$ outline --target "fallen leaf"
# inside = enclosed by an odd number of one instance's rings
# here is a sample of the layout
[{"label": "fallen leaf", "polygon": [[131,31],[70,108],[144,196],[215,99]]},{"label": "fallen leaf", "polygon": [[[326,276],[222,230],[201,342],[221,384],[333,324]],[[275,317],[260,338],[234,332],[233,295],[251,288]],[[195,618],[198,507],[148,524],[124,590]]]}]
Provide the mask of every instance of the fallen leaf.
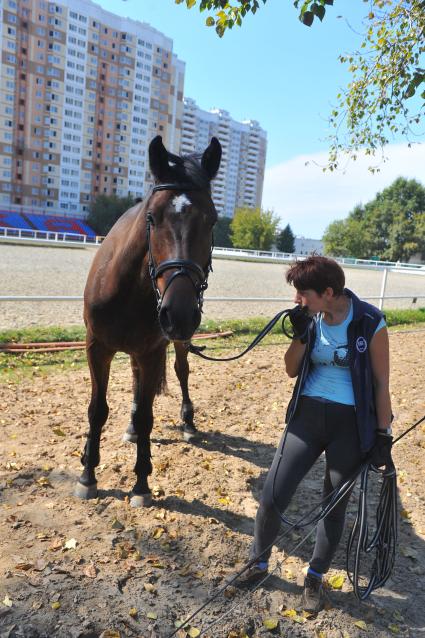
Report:
[{"label": "fallen leaf", "polygon": [[95,565],[91,561],[85,568],[83,574],[89,578],[96,578],[98,571]]},{"label": "fallen leaf", "polygon": [[365,622],[361,620],[354,622],[354,625],[359,628],[363,630],[363,631],[367,631],[368,630],[367,626]]},{"label": "fallen leaf", "polygon": [[345,581],[345,577],[344,575],[340,573],[332,576],[327,579],[327,582],[333,589],[338,590],[342,589],[342,587]]},{"label": "fallen leaf", "polygon": [[400,633],[400,629],[398,625],[394,624],[390,624],[389,626],[388,624],[388,628],[392,633],[396,634],[398,634]]},{"label": "fallen leaf", "polygon": [[66,436],[65,432],[64,432],[59,428],[53,428],[52,432],[58,436],[63,437],[65,437]]},{"label": "fallen leaf", "polygon": [[289,609],[281,612],[281,615],[288,618],[295,618],[297,615],[297,611],[294,609]]},{"label": "fallen leaf", "polygon": [[31,563],[26,563],[22,562],[15,565],[15,569],[23,571],[28,571],[28,570],[33,568],[35,566]]},{"label": "fallen leaf", "polygon": [[279,620],[275,617],[271,617],[263,619],[263,625],[269,630],[273,630],[277,628],[279,623]]},{"label": "fallen leaf", "polygon": [[48,478],[43,476],[43,477],[38,478],[36,481],[36,483],[42,487],[52,487],[50,483]]},{"label": "fallen leaf", "polygon": [[56,602],[51,603],[51,608],[55,610],[56,610],[60,609],[61,605],[62,604],[58,601],[54,601]]},{"label": "fallen leaf", "polygon": [[13,604],[12,600],[9,597],[7,593],[5,596],[5,597],[2,602],[3,604],[4,605],[10,608]]},{"label": "fallen leaf", "polygon": [[157,614],[154,612],[149,612],[146,614],[147,618],[154,620],[158,619],[157,618]]},{"label": "fallen leaf", "polygon": [[157,527],[152,534],[152,537],[156,540],[160,538],[165,532],[166,531],[164,527]]},{"label": "fallen leaf", "polygon": [[136,618],[138,614],[138,610],[134,607],[129,610],[129,614],[132,618]]},{"label": "fallen leaf", "polygon": [[100,634],[99,638],[121,638],[121,635],[119,631],[112,629],[106,629]]},{"label": "fallen leaf", "polygon": [[201,633],[199,629],[195,627],[190,627],[187,633],[190,637],[191,638],[197,638],[200,634]]},{"label": "fallen leaf", "polygon": [[227,495],[226,497],[222,497],[218,499],[218,502],[222,505],[229,505],[231,502],[230,498]]},{"label": "fallen leaf", "polygon": [[72,538],[65,542],[64,546],[64,550],[69,550],[76,549],[76,547],[78,543],[76,539],[74,538]]},{"label": "fallen leaf", "polygon": [[155,586],[153,584],[149,583],[144,583],[143,586],[145,590],[146,591],[150,593],[154,593],[157,591]]},{"label": "fallen leaf", "polygon": [[125,529],[124,528],[124,525],[117,519],[115,518],[112,523],[111,525],[112,529],[121,530]]}]

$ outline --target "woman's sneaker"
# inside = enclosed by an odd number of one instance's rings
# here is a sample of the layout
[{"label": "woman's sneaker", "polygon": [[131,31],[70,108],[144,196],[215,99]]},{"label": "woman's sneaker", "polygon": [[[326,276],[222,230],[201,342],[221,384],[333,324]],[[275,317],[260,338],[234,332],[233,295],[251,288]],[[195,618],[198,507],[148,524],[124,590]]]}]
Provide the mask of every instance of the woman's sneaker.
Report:
[{"label": "woman's sneaker", "polygon": [[230,584],[235,587],[243,589],[259,583],[262,579],[266,577],[268,573],[268,567],[267,563],[256,563],[247,569]]},{"label": "woman's sneaker", "polygon": [[326,591],[323,585],[322,579],[308,573],[305,578],[304,587],[302,594],[301,601],[302,610],[313,613],[317,613],[330,605],[330,601]]}]

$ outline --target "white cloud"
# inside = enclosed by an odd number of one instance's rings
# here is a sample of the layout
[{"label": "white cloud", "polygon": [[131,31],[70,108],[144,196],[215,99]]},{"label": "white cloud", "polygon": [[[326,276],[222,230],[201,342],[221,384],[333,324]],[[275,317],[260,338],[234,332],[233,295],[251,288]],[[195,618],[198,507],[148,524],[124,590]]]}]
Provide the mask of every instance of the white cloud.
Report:
[{"label": "white cloud", "polygon": [[360,153],[357,161],[349,163],[344,171],[340,170],[333,173],[323,172],[321,167],[326,164],[327,156],[326,152],[309,155],[301,155],[266,170],[262,206],[268,209],[272,209],[281,217],[283,225],[289,223],[295,234],[313,238],[320,238],[327,225],[334,220],[345,218],[357,203],[365,203],[373,198],[377,192],[387,187],[398,177],[415,178],[425,184],[425,145],[418,145],[410,148],[405,144],[387,146],[385,153],[387,161],[380,164],[380,172],[373,174],[367,169],[371,164],[371,158]]}]

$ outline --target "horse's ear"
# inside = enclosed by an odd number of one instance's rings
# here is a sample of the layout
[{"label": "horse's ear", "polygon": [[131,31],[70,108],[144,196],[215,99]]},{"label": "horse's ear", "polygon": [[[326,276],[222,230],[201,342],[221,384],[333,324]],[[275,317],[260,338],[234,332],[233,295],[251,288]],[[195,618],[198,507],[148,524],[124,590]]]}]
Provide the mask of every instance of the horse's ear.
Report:
[{"label": "horse's ear", "polygon": [[150,142],[149,149],[149,163],[151,172],[158,181],[166,181],[168,174],[169,176],[170,169],[168,161],[168,153],[162,142],[162,137],[158,135]]},{"label": "horse's ear", "polygon": [[222,148],[220,142],[216,137],[212,137],[210,144],[204,152],[202,157],[201,164],[202,168],[207,172],[211,180],[215,177],[218,171],[220,164],[222,152]]}]

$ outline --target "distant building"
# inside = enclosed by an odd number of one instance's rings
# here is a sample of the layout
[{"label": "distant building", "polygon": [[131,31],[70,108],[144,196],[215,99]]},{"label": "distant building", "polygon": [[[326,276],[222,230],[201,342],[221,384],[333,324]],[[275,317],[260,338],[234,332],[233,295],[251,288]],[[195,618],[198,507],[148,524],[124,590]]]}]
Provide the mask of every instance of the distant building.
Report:
[{"label": "distant building", "polygon": [[185,98],[184,103],[183,119],[181,137],[181,153],[201,152],[206,148],[212,136],[216,136],[222,145],[223,153],[220,169],[216,178],[212,184],[213,197],[218,213],[233,218],[235,208],[242,207],[248,207],[253,208],[261,206],[265,166],[267,139],[266,132],[261,128],[258,122],[250,120],[239,122],[232,119],[228,112],[221,109],[201,110],[193,99]]},{"label": "distant building", "polygon": [[75,216],[86,216],[90,200],[101,194],[140,197],[146,193],[152,181],[147,160],[148,143],[155,135],[160,134],[167,148],[176,154],[180,148],[185,64],[174,55],[172,40],[146,23],[115,15],[89,0],[58,0],[54,3],[43,0],[6,0],[0,10],[0,105],[2,116],[0,122],[0,206],[15,205]]},{"label": "distant building", "polygon": [[314,252],[320,255],[323,255],[324,249],[323,241],[321,240],[306,238],[302,236],[296,236],[294,242],[295,249],[294,252],[295,254],[304,255],[308,255]]}]

